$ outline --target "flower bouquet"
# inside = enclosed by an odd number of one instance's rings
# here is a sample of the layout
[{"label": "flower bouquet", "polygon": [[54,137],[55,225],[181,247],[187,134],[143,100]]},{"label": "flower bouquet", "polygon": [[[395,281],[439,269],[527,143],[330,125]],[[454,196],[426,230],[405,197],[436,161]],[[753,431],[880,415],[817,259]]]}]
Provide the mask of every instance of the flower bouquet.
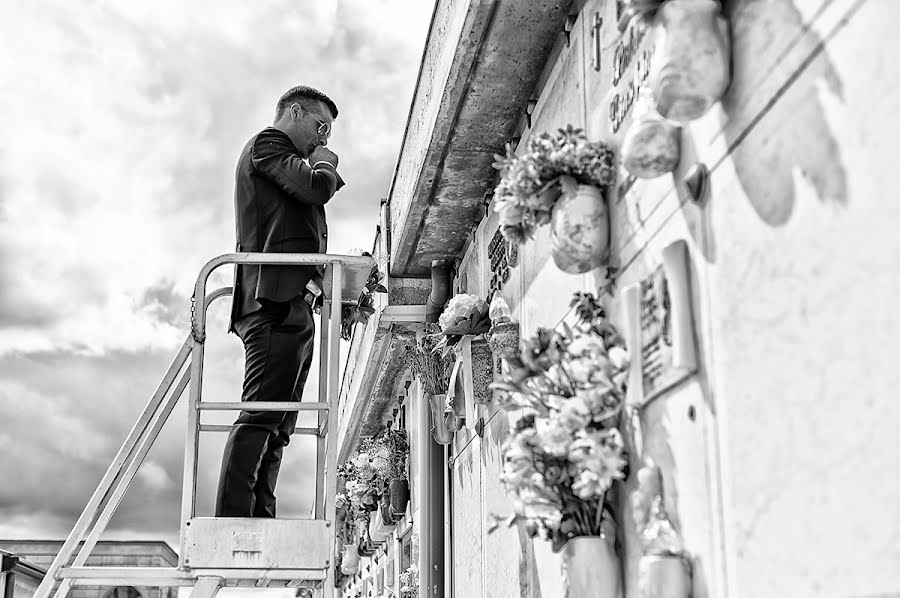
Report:
[{"label": "flower bouquet", "polygon": [[591,294],[577,293],[572,302],[576,317],[574,325],[563,324],[561,332],[539,328],[537,335],[526,343],[519,359],[511,361],[512,372],[494,387],[500,391],[500,406],[521,413],[509,438],[502,445],[504,464],[501,480],[515,500],[514,514],[504,519],[493,515],[492,532],[504,522],[509,526],[521,521],[530,536],[542,535],[556,552],[564,549],[564,582],[568,597],[621,595],[620,568],[614,551],[615,522],[612,515],[614,503],[608,495],[614,481],[624,477],[628,461],[617,425],[625,397],[628,357],[622,338],[608,320],[604,310]]},{"label": "flower bouquet", "polygon": [[400,574],[400,589],[401,595],[405,598],[414,598],[418,596],[419,584],[419,571],[417,566],[413,564],[408,567],[405,571]]},{"label": "flower bouquet", "polygon": [[489,314],[489,306],[487,302],[474,295],[468,294],[457,294],[449,300],[440,316],[438,321],[443,337],[437,346],[446,357],[450,350],[467,336],[478,336],[487,332],[490,328],[491,322]]},{"label": "flower bouquet", "polygon": [[432,418],[432,432],[435,442],[442,445],[450,444],[453,438],[453,434],[458,428],[455,417],[451,419],[445,416],[446,390],[447,386],[446,377],[447,366],[446,362],[437,346],[440,336],[437,332],[437,327],[433,325],[426,325],[426,329],[419,337],[414,348],[410,347],[407,353],[409,360],[410,366],[422,386],[431,410]]},{"label": "flower bouquet", "polygon": [[360,446],[347,462],[337,466],[337,475],[345,480],[345,493],[340,499],[336,498],[336,505],[343,504],[350,515],[357,519],[377,509],[379,500],[384,493],[389,480],[390,468],[390,454],[387,447],[372,438],[365,438],[360,441]]},{"label": "flower bouquet", "polygon": [[[504,467],[502,481],[515,500],[515,513],[504,521],[509,525],[522,521],[531,536],[541,534],[552,543],[553,551],[559,551],[574,537],[608,535],[613,528],[611,503],[606,496],[614,480],[623,478],[627,462],[622,438],[616,426],[624,400],[628,358],[622,338],[606,317],[604,310],[591,294],[577,293],[572,303],[578,320],[571,326],[564,324],[561,332],[539,328],[537,335],[526,343],[519,360],[514,360],[512,372],[494,387],[500,390],[500,405],[508,410],[522,412],[513,432],[503,445]],[[503,520],[495,517],[493,529]]]},{"label": "flower bouquet", "polygon": [[609,221],[603,191],[614,184],[616,175],[613,150],[606,143],[589,141],[584,132],[570,125],[553,135],[545,132],[532,138],[522,156],[516,156],[511,145],[507,145],[507,156],[497,155],[494,167],[501,171],[501,179],[495,190],[495,210],[499,215],[502,234],[511,243],[520,244],[532,237],[536,228],[551,223],[552,254],[557,266],[568,272],[585,272],[605,262],[609,238]]},{"label": "flower bouquet", "polygon": [[388,430],[383,437],[385,443],[388,447],[390,458],[389,475],[390,479],[389,486],[389,507],[388,512],[392,521],[397,522],[404,517],[410,496],[410,491],[407,470],[407,462],[410,448],[407,434],[405,430]]},{"label": "flower bouquet", "polygon": [[[455,409],[463,405],[457,400],[457,383],[461,382],[463,392],[475,404],[487,404],[491,397],[490,385],[493,381],[493,356],[484,335],[491,329],[491,321],[488,303],[474,295],[468,294],[456,294],[447,304],[439,319],[442,337],[436,348],[446,354],[452,350],[456,356],[456,362],[450,378],[450,395]],[[474,408],[469,404],[466,408],[466,425],[475,425]]]},{"label": "flower bouquet", "polygon": [[366,324],[375,311],[373,293],[386,293],[388,289],[381,283],[385,275],[378,270],[377,264],[372,269],[364,286],[355,304],[342,307],[341,338],[348,341],[351,339],[353,327],[358,323]]}]

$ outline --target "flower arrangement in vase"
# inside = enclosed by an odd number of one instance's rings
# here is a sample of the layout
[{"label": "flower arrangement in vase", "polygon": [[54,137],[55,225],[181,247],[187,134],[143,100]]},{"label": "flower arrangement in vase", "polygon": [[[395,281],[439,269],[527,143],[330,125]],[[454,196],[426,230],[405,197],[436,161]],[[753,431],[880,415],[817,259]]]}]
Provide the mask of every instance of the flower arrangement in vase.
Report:
[{"label": "flower arrangement in vase", "polygon": [[608,212],[603,192],[615,183],[614,153],[606,143],[589,141],[584,131],[569,125],[554,135],[545,132],[533,137],[522,155],[517,156],[511,145],[507,145],[507,156],[497,156],[494,165],[501,173],[501,179],[495,190],[495,211],[499,213],[502,234],[510,243],[520,244],[533,235],[536,227],[551,224],[551,251],[555,264],[565,272],[582,273],[604,264],[608,258],[609,232]]},{"label": "flower arrangement in vase", "polygon": [[375,265],[372,269],[362,290],[355,304],[345,305],[342,309],[341,338],[348,341],[351,339],[353,327],[358,323],[366,324],[375,311],[373,294],[378,293],[387,293],[387,289],[382,283],[384,275]]},{"label": "flower arrangement in vase", "polygon": [[455,418],[449,418],[445,412],[447,400],[446,394],[447,382],[447,364],[441,353],[437,348],[440,338],[437,325],[429,324],[419,334],[414,347],[409,347],[407,353],[410,367],[421,384],[432,415],[432,435],[436,443],[446,445],[452,442],[454,432],[458,429]]},{"label": "flower arrangement in vase", "polygon": [[448,395],[456,413],[460,414],[459,408],[465,407],[466,425],[475,425],[474,411],[471,406],[460,401],[457,390],[458,386],[462,387],[466,402],[471,400],[472,404],[485,404],[490,401],[491,393],[490,385],[493,381],[493,357],[485,335],[491,329],[491,322],[488,303],[475,295],[467,294],[458,294],[450,299],[439,318],[439,324],[442,336],[435,349],[441,351],[445,356],[452,351],[456,359],[450,378]]},{"label": "flower arrangement in vase", "polygon": [[336,506],[343,503],[349,514],[357,518],[362,514],[375,511],[389,481],[390,469],[390,453],[388,447],[374,438],[363,438],[360,442],[359,446],[347,462],[338,465],[336,472],[345,482],[345,492],[336,499]]},{"label": "flower arrangement in vase", "polygon": [[613,500],[608,496],[614,480],[623,478],[627,463],[623,441],[617,427],[624,400],[628,358],[623,339],[607,317],[604,309],[591,294],[577,293],[572,302],[577,317],[573,325],[563,324],[561,331],[541,329],[525,344],[519,359],[513,361],[511,373],[494,386],[499,389],[501,407],[521,415],[502,449],[504,462],[502,482],[515,501],[515,512],[505,519],[494,516],[491,532],[504,522],[509,526],[521,521],[530,536],[542,535],[556,552],[565,549],[566,578],[572,597],[582,595],[576,588],[591,588],[591,596],[616,596],[621,589],[619,568],[614,549]]},{"label": "flower arrangement in vase", "polygon": [[389,514],[392,521],[397,522],[404,517],[410,497],[410,490],[407,472],[407,464],[410,448],[407,434],[405,430],[388,430],[383,437],[385,443],[388,447],[390,458],[389,476],[390,480],[388,489],[389,499]]},{"label": "flower arrangement in vase", "polygon": [[405,598],[415,598],[418,596],[419,586],[419,571],[417,566],[414,564],[408,567],[404,572],[400,573],[400,589],[401,595]]}]

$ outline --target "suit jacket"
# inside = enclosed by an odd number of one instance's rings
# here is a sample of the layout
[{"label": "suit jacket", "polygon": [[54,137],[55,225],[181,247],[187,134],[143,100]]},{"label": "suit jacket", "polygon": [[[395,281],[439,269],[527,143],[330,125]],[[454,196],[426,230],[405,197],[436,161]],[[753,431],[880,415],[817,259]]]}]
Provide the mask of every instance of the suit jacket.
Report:
[{"label": "suit jacket", "polygon": [[[324,205],[344,183],[331,163],[319,162],[311,166],[301,158],[289,137],[280,130],[270,127],[259,133],[248,142],[241,153],[236,172],[235,203],[237,252],[293,253],[325,253],[327,248],[327,228]],[[308,281],[320,275],[321,270],[313,266],[237,265],[235,270],[234,293],[229,331],[234,331],[234,321],[261,308],[260,300],[287,302],[304,293]]]}]

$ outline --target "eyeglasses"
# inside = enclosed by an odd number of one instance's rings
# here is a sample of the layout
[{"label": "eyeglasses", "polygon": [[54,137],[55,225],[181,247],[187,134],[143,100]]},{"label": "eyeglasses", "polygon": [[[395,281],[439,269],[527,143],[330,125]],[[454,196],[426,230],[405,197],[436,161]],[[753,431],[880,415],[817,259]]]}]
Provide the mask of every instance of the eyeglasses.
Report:
[{"label": "eyeglasses", "polygon": [[297,104],[300,109],[306,111],[319,125],[317,129],[317,135],[324,140],[327,141],[330,136],[331,132],[331,125],[321,120],[314,114],[309,110],[298,104]]}]

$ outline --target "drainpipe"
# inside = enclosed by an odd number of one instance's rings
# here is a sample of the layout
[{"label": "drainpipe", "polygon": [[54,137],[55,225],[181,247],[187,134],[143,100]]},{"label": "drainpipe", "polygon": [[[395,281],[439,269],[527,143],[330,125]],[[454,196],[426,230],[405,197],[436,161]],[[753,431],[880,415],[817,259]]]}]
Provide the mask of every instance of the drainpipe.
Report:
[{"label": "drainpipe", "polygon": [[[446,594],[444,584],[445,571],[444,560],[444,471],[447,467],[442,447],[435,443],[431,434],[430,410],[422,399],[418,410],[420,486],[420,579],[419,598],[444,598]],[[435,323],[449,299],[451,268],[450,261],[432,261],[432,291],[426,303],[426,323]]]},{"label": "drainpipe", "polygon": [[426,323],[436,323],[450,297],[450,292],[451,262],[442,260],[434,260],[431,265],[431,272],[432,288],[431,293],[426,303]]}]

